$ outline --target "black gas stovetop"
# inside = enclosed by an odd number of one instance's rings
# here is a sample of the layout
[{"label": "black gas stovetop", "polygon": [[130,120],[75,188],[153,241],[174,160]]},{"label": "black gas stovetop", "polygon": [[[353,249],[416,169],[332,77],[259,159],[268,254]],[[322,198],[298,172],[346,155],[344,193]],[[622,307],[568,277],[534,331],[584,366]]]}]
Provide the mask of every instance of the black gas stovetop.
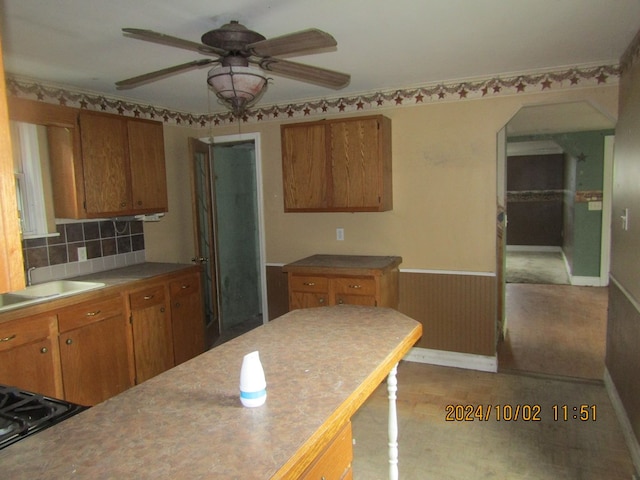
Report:
[{"label": "black gas stovetop", "polygon": [[0,450],[28,436],[41,431],[74,415],[88,408],[75,404],[22,390],[15,387],[0,385]]}]

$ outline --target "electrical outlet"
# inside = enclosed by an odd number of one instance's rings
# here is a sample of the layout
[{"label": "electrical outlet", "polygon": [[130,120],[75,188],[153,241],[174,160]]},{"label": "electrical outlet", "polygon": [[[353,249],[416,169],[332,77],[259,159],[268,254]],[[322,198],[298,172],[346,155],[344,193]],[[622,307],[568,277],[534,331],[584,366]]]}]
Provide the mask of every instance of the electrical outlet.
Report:
[{"label": "electrical outlet", "polygon": [[341,241],[345,240],[344,239],[344,229],[342,228],[337,228],[336,231],[336,240]]},{"label": "electrical outlet", "polygon": [[78,260],[79,262],[86,261],[87,261],[87,254],[86,247],[78,247],[77,252]]}]

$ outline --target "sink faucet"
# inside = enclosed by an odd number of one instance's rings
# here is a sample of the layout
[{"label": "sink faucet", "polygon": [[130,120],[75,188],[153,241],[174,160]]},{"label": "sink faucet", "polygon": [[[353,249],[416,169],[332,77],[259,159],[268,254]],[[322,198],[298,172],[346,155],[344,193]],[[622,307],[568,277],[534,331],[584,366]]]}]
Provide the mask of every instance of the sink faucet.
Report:
[{"label": "sink faucet", "polygon": [[29,267],[27,271],[27,286],[31,286],[32,284],[32,272],[34,271],[36,267]]}]

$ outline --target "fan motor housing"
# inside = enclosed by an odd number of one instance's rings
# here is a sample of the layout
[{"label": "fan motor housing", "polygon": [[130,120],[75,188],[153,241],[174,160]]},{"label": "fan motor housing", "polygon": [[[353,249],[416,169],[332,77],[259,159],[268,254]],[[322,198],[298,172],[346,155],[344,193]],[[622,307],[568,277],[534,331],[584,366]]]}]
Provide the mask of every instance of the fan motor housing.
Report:
[{"label": "fan motor housing", "polygon": [[222,49],[234,53],[246,52],[248,55],[247,45],[266,39],[264,36],[245,27],[245,26],[234,20],[217,29],[205,33],[201,38],[202,43],[209,46]]}]

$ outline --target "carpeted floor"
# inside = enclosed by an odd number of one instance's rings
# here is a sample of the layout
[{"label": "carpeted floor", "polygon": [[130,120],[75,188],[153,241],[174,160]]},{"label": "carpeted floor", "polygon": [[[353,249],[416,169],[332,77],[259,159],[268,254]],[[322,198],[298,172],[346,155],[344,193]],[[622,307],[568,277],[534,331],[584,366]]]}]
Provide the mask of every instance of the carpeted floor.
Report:
[{"label": "carpeted floor", "polygon": [[518,251],[508,251],[506,257],[506,283],[556,284],[569,284],[570,282],[563,257],[560,252],[540,252]]}]

